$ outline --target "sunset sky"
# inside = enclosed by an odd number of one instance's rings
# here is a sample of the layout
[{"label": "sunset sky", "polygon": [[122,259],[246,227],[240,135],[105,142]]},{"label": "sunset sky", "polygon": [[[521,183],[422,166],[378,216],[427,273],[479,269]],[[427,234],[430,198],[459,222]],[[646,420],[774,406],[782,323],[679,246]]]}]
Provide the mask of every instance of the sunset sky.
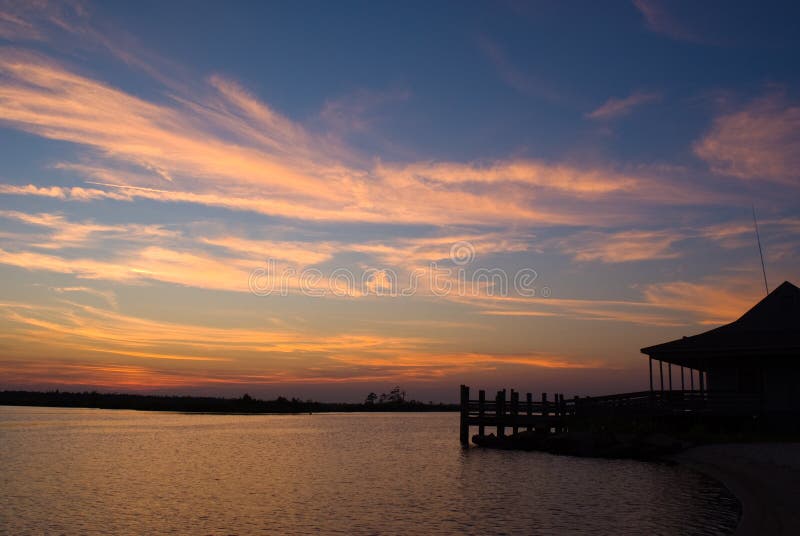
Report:
[{"label": "sunset sky", "polygon": [[800,278],[800,5],[792,2],[326,2],[56,2],[0,0],[0,389],[75,389],[353,400],[400,385],[415,399],[453,401],[461,382],[480,388],[596,394],[647,388],[647,362],[639,348],[708,329],[736,318],[765,294],[751,211],[756,207],[770,288]]}]

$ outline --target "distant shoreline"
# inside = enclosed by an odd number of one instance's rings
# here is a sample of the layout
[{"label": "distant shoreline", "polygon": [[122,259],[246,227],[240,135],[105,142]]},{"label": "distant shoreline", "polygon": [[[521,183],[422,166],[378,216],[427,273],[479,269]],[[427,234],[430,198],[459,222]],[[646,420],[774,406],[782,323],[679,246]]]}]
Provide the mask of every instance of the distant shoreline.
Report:
[{"label": "distant shoreline", "polygon": [[272,400],[259,400],[246,395],[240,398],[125,394],[119,393],[77,392],[52,391],[48,392],[24,391],[0,391],[0,405],[14,406],[67,408],[113,409],[148,411],[165,411],[202,414],[236,414],[241,415],[266,414],[342,413],[365,412],[456,412],[460,409],[458,404],[433,404],[409,400],[367,403],[335,403],[306,400],[279,398]]}]

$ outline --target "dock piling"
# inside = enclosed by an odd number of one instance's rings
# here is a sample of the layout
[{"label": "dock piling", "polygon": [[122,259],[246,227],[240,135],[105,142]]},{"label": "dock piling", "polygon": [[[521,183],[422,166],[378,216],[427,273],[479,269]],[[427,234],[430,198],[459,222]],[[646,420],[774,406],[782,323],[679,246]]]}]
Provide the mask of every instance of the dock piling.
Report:
[{"label": "dock piling", "polygon": [[497,392],[496,405],[496,419],[497,437],[501,438],[505,436],[505,426],[506,390],[504,389]]},{"label": "dock piling", "polygon": [[528,422],[527,427],[527,431],[530,432],[533,430],[533,426],[531,417],[533,412],[532,394],[527,392],[526,397],[526,414]]},{"label": "dock piling", "polygon": [[515,436],[519,430],[518,424],[519,404],[519,393],[512,389],[511,392],[511,416],[512,432]]},{"label": "dock piling", "polygon": [[[545,434],[549,433],[549,429],[550,427],[547,421],[548,413],[548,406],[547,393],[543,392],[542,395],[541,412],[543,423],[543,429],[540,431]],[[539,430],[536,431],[539,432]]]},{"label": "dock piling", "polygon": [[468,419],[469,415],[469,396],[470,388],[462,383],[460,393],[460,441],[462,445],[467,446],[469,443],[469,423]]},{"label": "dock piling", "polygon": [[479,418],[478,435],[482,438],[485,434],[485,428],[484,424],[485,414],[485,390],[479,390],[479,397],[478,414]]}]

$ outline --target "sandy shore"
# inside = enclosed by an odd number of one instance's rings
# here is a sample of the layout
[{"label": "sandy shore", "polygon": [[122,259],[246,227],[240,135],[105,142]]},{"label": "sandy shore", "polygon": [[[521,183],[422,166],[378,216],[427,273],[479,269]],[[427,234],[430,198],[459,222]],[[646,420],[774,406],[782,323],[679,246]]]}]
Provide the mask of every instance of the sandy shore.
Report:
[{"label": "sandy shore", "polygon": [[722,482],[741,501],[743,513],[735,535],[800,535],[800,443],[755,443],[751,444],[732,444],[710,445],[692,448],[674,457],[679,462],[693,467]]}]

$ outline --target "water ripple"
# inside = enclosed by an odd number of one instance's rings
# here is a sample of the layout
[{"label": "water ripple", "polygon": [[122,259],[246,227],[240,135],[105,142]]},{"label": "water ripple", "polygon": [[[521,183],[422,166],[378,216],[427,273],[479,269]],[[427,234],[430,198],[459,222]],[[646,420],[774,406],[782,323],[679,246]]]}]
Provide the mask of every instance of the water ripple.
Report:
[{"label": "water ripple", "polygon": [[719,484],[683,467],[630,461],[581,459],[536,453],[460,449],[457,414],[352,414],[287,416],[195,415],[97,410],[0,407],[0,465],[3,469],[0,491],[0,532],[14,534],[43,533],[76,534],[479,534],[704,535],[731,534],[740,515],[737,501]]}]

